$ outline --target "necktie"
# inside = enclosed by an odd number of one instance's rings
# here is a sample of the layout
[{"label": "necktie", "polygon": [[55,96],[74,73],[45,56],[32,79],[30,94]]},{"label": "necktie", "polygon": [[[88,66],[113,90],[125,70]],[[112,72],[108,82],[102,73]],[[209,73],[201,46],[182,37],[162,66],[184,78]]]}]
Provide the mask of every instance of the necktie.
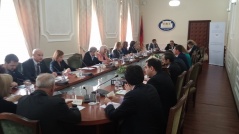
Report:
[{"label": "necktie", "polygon": [[37,77],[40,73],[40,64],[38,62],[36,68],[37,66],[36,75]]}]

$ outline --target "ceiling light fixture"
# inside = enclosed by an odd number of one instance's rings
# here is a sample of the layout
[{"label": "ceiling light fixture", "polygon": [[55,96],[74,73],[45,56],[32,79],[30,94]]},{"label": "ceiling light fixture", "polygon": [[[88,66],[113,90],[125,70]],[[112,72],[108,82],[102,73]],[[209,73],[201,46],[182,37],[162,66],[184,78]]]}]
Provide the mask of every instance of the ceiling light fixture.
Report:
[{"label": "ceiling light fixture", "polygon": [[170,6],[179,6],[180,5],[180,1],[178,0],[171,0],[169,3]]}]

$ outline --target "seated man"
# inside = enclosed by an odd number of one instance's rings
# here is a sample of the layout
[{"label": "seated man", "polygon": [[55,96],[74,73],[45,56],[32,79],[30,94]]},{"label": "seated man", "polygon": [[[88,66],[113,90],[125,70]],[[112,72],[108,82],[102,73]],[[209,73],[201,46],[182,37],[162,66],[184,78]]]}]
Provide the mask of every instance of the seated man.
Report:
[{"label": "seated man", "polygon": [[165,50],[173,50],[177,44],[175,44],[173,40],[170,40],[170,43],[166,45],[168,46],[165,47]]},{"label": "seated man", "polygon": [[61,127],[65,125],[63,124],[72,123],[79,123],[81,120],[81,115],[79,110],[77,107],[69,108],[67,104],[63,98],[59,97],[54,97],[52,96],[54,91],[55,79],[53,75],[51,74],[44,73],[39,75],[36,80],[36,89],[32,94],[24,96],[20,99],[19,98],[17,109],[17,114],[25,117],[32,120],[39,120],[40,122],[40,127],[43,134],[61,134],[65,132]]},{"label": "seated man", "polygon": [[169,70],[170,75],[172,80],[174,84],[175,85],[176,85],[177,79],[179,75],[183,72],[180,67],[175,61],[174,63],[175,55],[173,53],[167,52],[166,53],[165,52],[162,60],[165,66],[166,64],[167,66],[167,67]]},{"label": "seated man", "polygon": [[95,65],[96,64],[102,63],[103,62],[99,61],[97,57],[95,57],[95,52],[96,54],[97,48],[95,47],[91,47],[89,51],[87,53],[86,52],[84,57],[83,60],[82,67]]},{"label": "seated man", "polygon": [[153,38],[152,43],[150,43],[148,47],[149,47],[148,50],[152,50],[150,49],[155,50],[160,50],[160,49],[155,38],[154,40]]},{"label": "seated man", "polygon": [[52,73],[46,65],[45,62],[41,61],[43,60],[43,54],[42,50],[38,49],[34,49],[32,53],[32,58],[28,59],[28,60],[22,63],[24,77],[25,75],[26,79],[28,79],[33,82],[35,82],[36,77],[41,73],[51,73],[56,76],[58,75],[54,72]]},{"label": "seated man", "polygon": [[175,56],[183,60],[186,65],[188,71],[189,67],[189,64],[187,59],[185,55],[186,54],[183,54],[182,50],[183,52],[183,48],[182,47],[184,46],[180,45],[177,45],[174,50],[174,52]]},{"label": "seated man", "polygon": [[150,84],[154,86],[157,90],[159,97],[160,97],[166,119],[167,121],[168,117],[170,108],[174,106],[177,102],[176,95],[176,93],[173,82],[169,75],[166,72],[162,71],[161,61],[155,58],[151,58],[146,61],[145,70],[145,74],[150,78],[147,82],[147,84]]},{"label": "seated man", "polygon": [[130,91],[125,94],[122,104],[119,107],[115,109],[111,102],[108,98],[105,98],[105,103],[107,106],[105,109],[106,114],[110,120],[117,121],[121,122],[120,127],[119,133],[124,134],[164,134],[165,126],[166,128],[165,116],[164,116],[160,98],[157,93],[157,90],[151,85],[143,84],[144,76],[143,70],[140,66],[136,65],[131,65],[126,68],[125,78],[127,82],[125,88]]},{"label": "seated man", "polygon": [[13,80],[12,87],[16,87],[16,86],[24,84],[23,83],[24,80],[25,82],[25,78],[17,69],[19,59],[18,58],[15,54],[8,54],[5,58],[5,64],[2,65],[3,69],[5,70],[4,73],[10,74],[12,76]]}]

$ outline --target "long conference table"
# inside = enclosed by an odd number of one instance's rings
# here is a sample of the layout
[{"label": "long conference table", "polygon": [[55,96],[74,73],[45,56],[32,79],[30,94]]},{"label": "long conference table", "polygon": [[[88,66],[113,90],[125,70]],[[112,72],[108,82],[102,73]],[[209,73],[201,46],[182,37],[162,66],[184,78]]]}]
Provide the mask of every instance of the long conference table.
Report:
[{"label": "long conference table", "polygon": [[[72,89],[74,88],[74,93],[77,99],[83,99],[83,96],[88,93],[89,94],[93,91],[97,90],[98,89],[104,89],[108,91],[114,91],[114,85],[111,85],[111,81],[105,83],[100,86],[99,85],[104,82],[114,77],[116,73],[116,71],[118,67],[111,67],[109,68],[95,68],[91,70],[83,70],[83,74],[86,73],[90,73],[94,74],[91,76],[87,76],[79,78],[75,74],[79,72],[77,71],[73,72],[73,73],[67,76],[69,80],[67,85],[55,86],[55,90],[54,94],[57,95],[57,94],[61,94],[66,98],[72,98],[70,97],[73,91]],[[83,126],[96,126],[97,132],[98,134],[99,132],[99,125],[106,124],[111,122],[106,116],[104,110],[104,108],[99,107],[104,104],[104,97],[101,97],[101,99],[100,103],[94,105],[90,105],[87,103],[82,103],[82,107],[86,107],[80,111],[82,120],[78,125]],[[120,61],[118,65],[118,66],[125,65],[138,65],[142,67],[145,65],[145,61],[147,60],[150,55],[139,58],[135,59],[134,59],[129,62],[123,65]],[[26,91],[27,92],[25,88],[20,88],[13,90],[13,94],[27,95]],[[117,99],[118,102],[122,101],[123,97],[124,96],[118,95],[117,94],[118,101]],[[87,91],[83,90],[83,87],[85,87]],[[163,53],[160,51],[158,52],[154,52],[157,53]]]}]

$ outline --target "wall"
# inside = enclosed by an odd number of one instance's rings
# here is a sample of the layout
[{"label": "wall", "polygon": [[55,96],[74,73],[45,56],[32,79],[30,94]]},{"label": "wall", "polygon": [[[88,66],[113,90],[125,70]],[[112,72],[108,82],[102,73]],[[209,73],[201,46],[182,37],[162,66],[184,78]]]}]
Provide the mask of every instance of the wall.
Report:
[{"label": "wall", "polygon": [[[186,46],[187,37],[188,31],[188,24],[189,20],[203,20],[220,21],[227,22],[227,11],[226,11],[228,4],[228,0],[180,0],[181,2],[180,6],[176,7],[169,7],[169,0],[141,0],[141,13],[143,17],[144,25],[144,44],[151,42],[152,39],[156,37],[157,41],[161,48],[164,48],[171,39],[175,41],[176,43],[181,44]],[[176,23],[176,27],[171,31],[167,32],[161,31],[158,27],[158,22],[165,19],[171,19]]]},{"label": "wall", "polygon": [[226,68],[231,85],[231,86],[236,104],[239,111],[239,52],[238,54],[239,46],[239,15],[239,0],[237,0],[237,4],[231,4],[231,9],[229,13],[228,11],[228,24],[229,22],[228,29],[228,33],[227,37],[228,43],[226,54],[226,58],[225,62]]}]

